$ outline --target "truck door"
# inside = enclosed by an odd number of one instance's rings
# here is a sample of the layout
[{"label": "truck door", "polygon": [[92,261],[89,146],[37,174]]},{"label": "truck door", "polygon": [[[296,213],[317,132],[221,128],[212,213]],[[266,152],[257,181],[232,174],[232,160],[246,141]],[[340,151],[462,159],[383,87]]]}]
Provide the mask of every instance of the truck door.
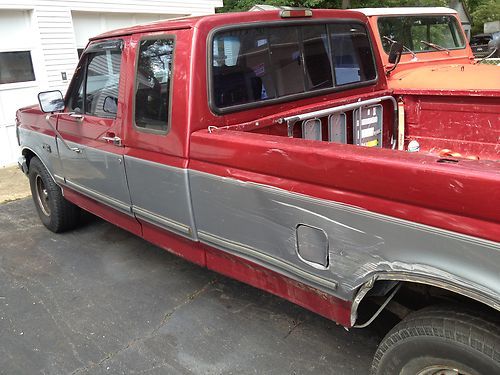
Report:
[{"label": "truck door", "polygon": [[57,126],[60,133],[70,147],[69,149],[58,139],[58,146],[66,185],[76,191],[130,215],[130,198],[127,186],[121,141],[121,121],[120,112],[123,99],[120,94],[120,89],[124,84],[124,78],[120,76],[123,40],[115,40],[92,44],[86,51],[80,62],[66,97],[66,109],[59,117]]},{"label": "truck door", "polygon": [[132,36],[131,45],[134,50],[136,65],[128,64],[130,68],[127,75],[135,79],[134,85],[128,85],[131,105],[129,111],[126,132],[126,146],[125,164],[132,203],[132,210],[136,217],[143,225],[145,236],[149,229],[166,229],[186,237],[193,239],[195,235],[194,222],[191,205],[187,168],[187,147],[188,143],[187,126],[187,103],[186,94],[189,83],[190,30],[176,30],[171,32]]}]

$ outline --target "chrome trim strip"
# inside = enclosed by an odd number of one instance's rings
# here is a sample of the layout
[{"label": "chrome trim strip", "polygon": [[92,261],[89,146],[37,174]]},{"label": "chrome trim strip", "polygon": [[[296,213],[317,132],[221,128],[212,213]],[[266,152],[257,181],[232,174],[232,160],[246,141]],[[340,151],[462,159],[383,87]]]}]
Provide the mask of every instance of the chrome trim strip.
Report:
[{"label": "chrome trim strip", "polygon": [[157,215],[147,210],[138,207],[133,205],[132,207],[132,211],[136,216],[137,218],[142,219],[150,223],[168,230],[173,230],[187,236],[191,238],[192,231],[191,227],[165,217]]},{"label": "chrome trim strip", "polygon": [[322,290],[331,291],[335,291],[339,284],[335,281],[325,279],[309,273],[292,265],[265,254],[251,247],[240,244],[202,231],[198,231],[198,236],[203,243],[225,249],[230,252],[261,265],[297,280],[315,286],[319,286]]},{"label": "chrome trim strip", "polygon": [[54,178],[56,183],[61,184],[65,184],[65,181],[64,177],[54,174]]},{"label": "chrome trim strip", "polygon": [[361,286],[356,295],[351,306],[350,322],[353,327],[358,319],[358,314],[357,314],[359,306],[366,295],[373,287],[377,281],[398,281],[415,283],[433,286],[447,290],[480,302],[500,312],[500,302],[494,299],[482,291],[482,288],[476,285],[473,288],[468,285],[463,285],[446,280],[438,279],[431,276],[425,276],[401,272],[397,273],[393,272],[385,272],[373,275],[365,284]]},{"label": "chrome trim strip", "polygon": [[82,194],[92,198],[104,204],[120,211],[130,216],[133,216],[130,206],[122,202],[103,194],[97,192],[91,189],[82,186],[67,179],[64,185]]}]

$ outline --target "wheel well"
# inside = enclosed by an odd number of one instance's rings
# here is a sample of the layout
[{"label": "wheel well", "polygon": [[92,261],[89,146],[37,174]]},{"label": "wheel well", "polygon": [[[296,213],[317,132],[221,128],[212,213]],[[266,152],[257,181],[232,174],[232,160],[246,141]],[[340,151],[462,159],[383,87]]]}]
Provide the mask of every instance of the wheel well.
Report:
[{"label": "wheel well", "polygon": [[26,163],[29,169],[30,162],[33,157],[36,156],[34,152],[26,148],[22,150],[22,154],[25,158],[26,159]]},{"label": "wheel well", "polygon": [[385,314],[390,314],[395,323],[401,320],[410,313],[434,305],[465,305],[469,308],[490,314],[498,314],[498,310],[496,310],[485,303],[456,292],[445,288],[418,282],[391,280],[377,280],[366,294],[360,301],[356,312],[358,317],[356,321],[357,324],[367,321],[387,299],[396,286],[399,286],[398,291],[386,306],[383,312]]}]

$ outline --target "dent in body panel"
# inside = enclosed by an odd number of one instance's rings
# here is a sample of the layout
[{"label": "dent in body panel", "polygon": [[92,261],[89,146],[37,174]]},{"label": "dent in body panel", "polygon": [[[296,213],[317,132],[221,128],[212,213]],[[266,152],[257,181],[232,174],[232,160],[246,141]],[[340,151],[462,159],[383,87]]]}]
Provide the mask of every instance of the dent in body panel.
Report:
[{"label": "dent in body panel", "polygon": [[145,160],[125,155],[125,165],[132,204],[132,210],[137,217],[163,228],[167,229],[194,240],[197,239],[189,189],[189,182],[187,170]]},{"label": "dent in body panel", "polygon": [[[278,271],[280,265],[286,266],[286,275],[346,300],[353,300],[356,290],[374,275],[381,273],[397,273],[414,275],[474,289],[497,300],[500,294],[500,274],[498,267],[500,260],[500,244],[366,211],[362,209],[325,200],[317,199],[267,186],[220,177],[190,170],[190,177],[196,224],[202,241],[211,243]],[[325,269],[319,269],[300,260],[297,255],[295,229],[299,223],[322,229],[328,236],[329,264]],[[338,284],[338,288],[327,287],[327,282]],[[211,242],[218,237],[219,243]],[[245,249],[253,250],[244,254]]]}]

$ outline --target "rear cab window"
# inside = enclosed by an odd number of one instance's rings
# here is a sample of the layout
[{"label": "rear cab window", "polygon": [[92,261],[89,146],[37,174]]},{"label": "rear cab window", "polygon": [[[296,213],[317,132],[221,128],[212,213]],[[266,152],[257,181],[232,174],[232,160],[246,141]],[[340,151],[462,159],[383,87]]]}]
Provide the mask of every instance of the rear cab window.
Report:
[{"label": "rear cab window", "polygon": [[378,78],[370,40],[365,25],[356,21],[345,22],[278,26],[248,26],[223,28],[215,31],[211,38],[209,83],[211,108],[217,113],[231,111],[309,96],[318,95],[328,92],[372,83]]}]

